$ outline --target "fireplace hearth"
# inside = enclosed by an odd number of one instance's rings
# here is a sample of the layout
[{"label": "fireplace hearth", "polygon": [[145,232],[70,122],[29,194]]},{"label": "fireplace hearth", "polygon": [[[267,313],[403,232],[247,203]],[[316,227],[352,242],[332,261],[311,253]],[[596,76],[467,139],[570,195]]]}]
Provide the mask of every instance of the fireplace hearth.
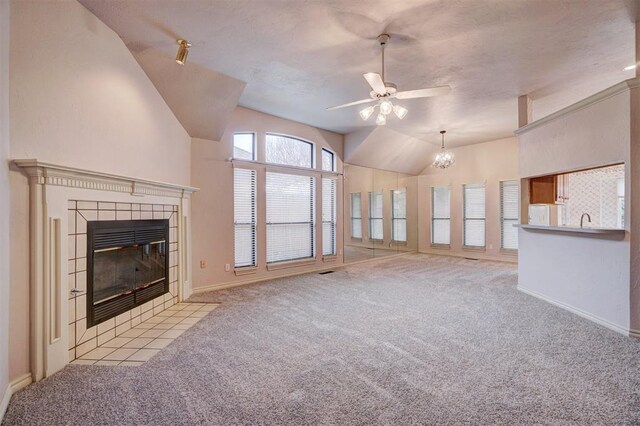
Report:
[{"label": "fireplace hearth", "polygon": [[169,288],[168,272],[169,268],[168,246],[169,242],[169,221],[165,219],[154,220],[88,221],[87,227],[87,326],[90,327],[105,321],[168,292]]}]

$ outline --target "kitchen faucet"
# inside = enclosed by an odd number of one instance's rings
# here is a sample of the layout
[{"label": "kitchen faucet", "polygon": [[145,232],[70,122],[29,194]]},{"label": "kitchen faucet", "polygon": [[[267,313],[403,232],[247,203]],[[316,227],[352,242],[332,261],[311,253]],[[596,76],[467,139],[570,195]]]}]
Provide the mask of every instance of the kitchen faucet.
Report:
[{"label": "kitchen faucet", "polygon": [[591,223],[591,218],[589,214],[585,212],[585,213],[582,214],[580,222],[580,226],[582,229],[583,225],[583,221],[585,216],[587,217],[589,223]]}]

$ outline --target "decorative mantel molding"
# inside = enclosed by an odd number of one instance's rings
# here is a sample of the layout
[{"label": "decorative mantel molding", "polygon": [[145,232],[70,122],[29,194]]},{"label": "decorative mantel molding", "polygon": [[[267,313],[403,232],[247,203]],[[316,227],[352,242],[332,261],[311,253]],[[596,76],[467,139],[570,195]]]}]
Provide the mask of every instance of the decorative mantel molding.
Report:
[{"label": "decorative mantel molding", "polygon": [[158,196],[180,198],[187,198],[199,188],[187,186],[104,173],[53,164],[32,159],[19,159],[13,161],[15,165],[23,169],[28,176],[38,184],[59,186],[126,193],[137,196]]}]

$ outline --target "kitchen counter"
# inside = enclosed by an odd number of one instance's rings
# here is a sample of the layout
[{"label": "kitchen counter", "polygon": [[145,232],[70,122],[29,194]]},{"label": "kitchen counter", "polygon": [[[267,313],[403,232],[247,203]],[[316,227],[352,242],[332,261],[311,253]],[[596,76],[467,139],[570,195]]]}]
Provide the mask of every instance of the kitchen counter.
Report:
[{"label": "kitchen counter", "polygon": [[530,230],[537,230],[553,232],[568,232],[573,233],[596,234],[614,234],[622,235],[626,232],[625,229],[613,228],[585,227],[582,228],[577,226],[553,226],[537,225],[521,224],[517,224],[513,226],[515,226],[523,229]]}]

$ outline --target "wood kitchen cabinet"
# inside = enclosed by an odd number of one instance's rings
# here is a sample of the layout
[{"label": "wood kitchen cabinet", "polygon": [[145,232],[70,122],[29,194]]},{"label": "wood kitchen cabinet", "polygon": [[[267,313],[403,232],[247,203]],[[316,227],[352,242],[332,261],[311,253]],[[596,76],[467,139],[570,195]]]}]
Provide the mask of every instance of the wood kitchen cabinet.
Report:
[{"label": "wood kitchen cabinet", "polygon": [[533,178],[529,179],[529,184],[530,204],[564,204],[569,197],[569,192],[567,175],[562,174],[560,175],[552,175]]}]

